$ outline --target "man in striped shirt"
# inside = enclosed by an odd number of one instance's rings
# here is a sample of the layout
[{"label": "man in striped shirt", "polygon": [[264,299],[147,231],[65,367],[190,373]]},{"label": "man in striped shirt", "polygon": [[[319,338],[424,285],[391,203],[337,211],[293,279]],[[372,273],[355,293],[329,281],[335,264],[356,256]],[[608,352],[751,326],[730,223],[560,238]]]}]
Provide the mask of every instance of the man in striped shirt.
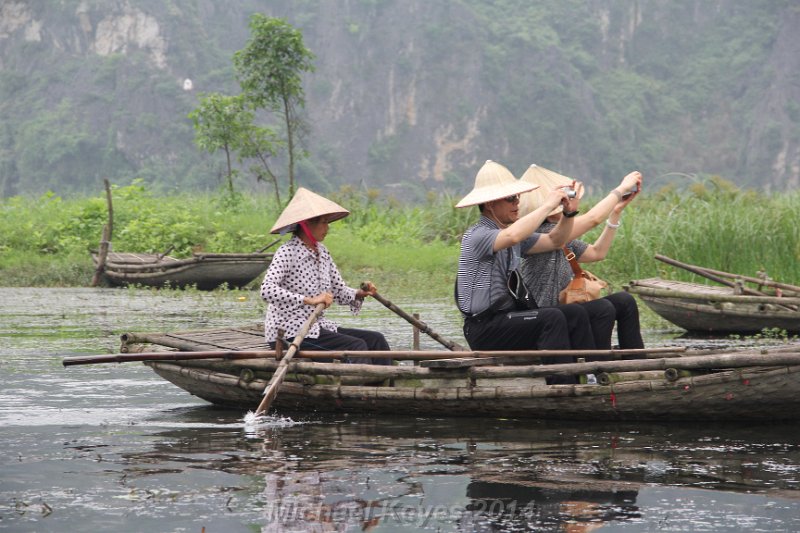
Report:
[{"label": "man in striped shirt", "polygon": [[[578,212],[579,198],[570,198],[564,188],[549,191],[543,206],[518,219],[519,194],[535,189],[535,185],[517,180],[508,169],[493,161],[487,161],[477,174],[474,189],[455,206],[459,208],[477,205],[481,212],[480,220],[466,231],[462,239],[458,268],[456,291],[457,304],[464,317],[464,334],[471,348],[482,350],[520,350],[543,349],[558,350],[595,348],[588,315],[578,304],[519,311],[507,287],[508,276],[518,265],[521,255],[559,250],[567,241],[572,228],[573,218]],[[564,217],[549,234],[535,233],[550,211],[559,205],[563,205]],[[545,362],[561,362],[562,358],[551,358]]]}]

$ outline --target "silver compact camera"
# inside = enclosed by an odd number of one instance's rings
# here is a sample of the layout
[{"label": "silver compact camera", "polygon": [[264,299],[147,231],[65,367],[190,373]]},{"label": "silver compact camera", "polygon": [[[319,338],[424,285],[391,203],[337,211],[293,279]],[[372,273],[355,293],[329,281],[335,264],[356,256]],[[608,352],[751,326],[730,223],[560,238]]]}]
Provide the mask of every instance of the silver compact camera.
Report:
[{"label": "silver compact camera", "polygon": [[629,191],[622,196],[623,199],[628,198],[631,194],[639,192],[640,188],[638,184],[635,186]]},{"label": "silver compact camera", "polygon": [[565,192],[568,198],[572,199],[576,197],[577,193],[575,189],[568,187],[564,187],[563,189]]}]

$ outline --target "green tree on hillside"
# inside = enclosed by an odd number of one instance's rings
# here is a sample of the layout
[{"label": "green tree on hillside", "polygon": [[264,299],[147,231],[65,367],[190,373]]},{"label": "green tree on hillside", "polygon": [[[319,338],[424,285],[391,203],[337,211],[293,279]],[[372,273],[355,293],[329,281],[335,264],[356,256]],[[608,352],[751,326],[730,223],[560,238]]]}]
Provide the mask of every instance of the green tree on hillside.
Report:
[{"label": "green tree on hillside", "polygon": [[277,180],[269,169],[268,158],[276,153],[277,140],[275,132],[270,128],[257,126],[254,122],[254,113],[243,96],[229,96],[216,93],[211,93],[202,96],[198,107],[188,115],[193,121],[196,133],[195,142],[200,149],[213,153],[223,149],[226,157],[226,168],[227,182],[230,195],[234,195],[233,179],[237,172],[233,167],[232,156],[236,154],[239,161],[251,158],[256,158],[265,170],[263,172],[256,166],[254,171],[259,179],[264,179],[264,174],[272,180],[275,190],[276,198],[280,203],[280,197]]},{"label": "green tree on hillside", "polygon": [[[295,162],[306,153],[299,147],[308,126],[301,113],[306,102],[301,77],[303,73],[313,71],[313,55],[304,45],[301,32],[282,19],[256,14],[250,20],[251,38],[243,49],[236,52],[233,58],[235,71],[244,96],[256,110],[262,109],[279,116],[285,130],[285,140],[288,159],[287,177],[290,197],[295,193]],[[277,178],[268,171],[272,179],[277,183]]]},{"label": "green tree on hillside", "polygon": [[188,115],[193,121],[196,132],[195,142],[199,148],[211,153],[223,150],[226,157],[226,171],[229,193],[234,196],[233,177],[236,172],[232,163],[232,156],[244,143],[247,129],[253,125],[253,113],[245,107],[245,100],[240,96],[229,96],[216,93],[211,93],[201,97],[199,106]]}]

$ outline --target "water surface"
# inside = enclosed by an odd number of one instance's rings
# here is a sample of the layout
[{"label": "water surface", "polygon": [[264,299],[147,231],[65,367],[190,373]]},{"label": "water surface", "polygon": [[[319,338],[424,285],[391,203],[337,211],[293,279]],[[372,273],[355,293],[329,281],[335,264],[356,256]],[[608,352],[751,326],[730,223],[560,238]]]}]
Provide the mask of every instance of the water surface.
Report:
[{"label": "water surface", "polygon": [[[164,331],[245,324],[260,321],[264,309],[254,292],[208,293],[114,289],[0,289],[0,502],[0,531],[352,531],[664,531],[800,531],[800,436],[794,425],[636,424],[565,423],[495,418],[430,418],[282,413],[263,427],[244,428],[242,412],[215,408],[164,381],[140,363],[62,367],[63,356],[118,352],[120,332]],[[339,310],[335,316],[344,324],[383,329],[393,347],[406,349],[411,343],[410,326],[371,300],[358,321]],[[458,318],[449,301],[413,302],[395,299],[407,312],[418,312],[439,334],[462,343]],[[688,342],[674,339],[675,331],[648,332],[647,344]],[[422,348],[439,348],[435,342],[422,337]]]}]

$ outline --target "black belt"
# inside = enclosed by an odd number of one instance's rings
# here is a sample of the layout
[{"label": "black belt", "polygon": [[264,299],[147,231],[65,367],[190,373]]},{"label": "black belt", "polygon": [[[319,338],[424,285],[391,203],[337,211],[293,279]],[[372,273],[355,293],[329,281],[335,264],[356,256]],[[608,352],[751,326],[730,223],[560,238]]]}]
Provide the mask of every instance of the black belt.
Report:
[{"label": "black belt", "polygon": [[490,308],[474,315],[465,315],[465,320],[470,322],[479,323],[488,321],[501,314],[504,314],[508,312],[513,311],[513,309],[501,310],[496,310]]}]

